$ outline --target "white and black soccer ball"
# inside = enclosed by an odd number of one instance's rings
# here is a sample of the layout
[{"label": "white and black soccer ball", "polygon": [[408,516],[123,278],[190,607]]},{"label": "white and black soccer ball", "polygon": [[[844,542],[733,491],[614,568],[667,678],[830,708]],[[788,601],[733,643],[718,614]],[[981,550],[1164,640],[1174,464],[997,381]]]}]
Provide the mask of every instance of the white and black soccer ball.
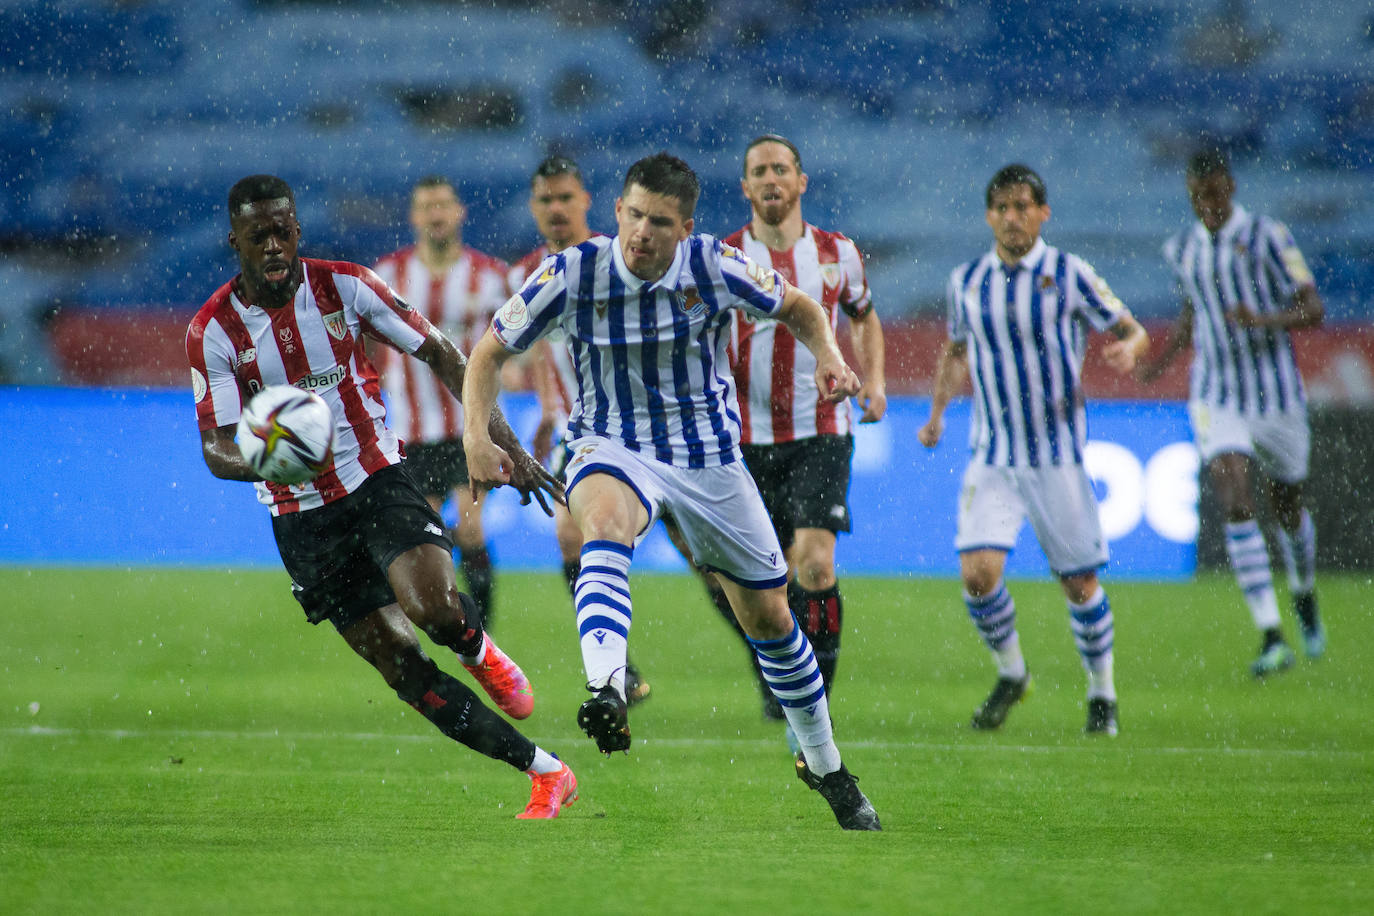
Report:
[{"label": "white and black soccer ball", "polygon": [[313,479],[331,463],[335,436],[334,418],[329,405],[318,395],[287,385],[275,385],[263,389],[252,398],[240,417],[235,438],[241,453],[251,468],[266,480],[282,484],[299,484]]}]

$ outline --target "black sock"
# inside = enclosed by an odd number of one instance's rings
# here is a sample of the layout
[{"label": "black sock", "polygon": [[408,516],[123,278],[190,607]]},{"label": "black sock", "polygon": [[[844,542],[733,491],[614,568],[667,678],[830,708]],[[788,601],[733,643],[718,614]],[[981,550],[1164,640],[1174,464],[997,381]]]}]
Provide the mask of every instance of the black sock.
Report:
[{"label": "black sock", "polygon": [[569,593],[575,600],[575,592],[578,578],[580,574],[580,560],[567,561],[563,565],[563,573]]},{"label": "black sock", "polygon": [[1266,651],[1276,644],[1284,642],[1283,636],[1281,630],[1277,627],[1263,630],[1263,640],[1262,651]]},{"label": "black sock", "polygon": [[443,629],[435,627],[425,627],[426,634],[438,644],[446,647],[461,655],[471,657],[479,657],[482,653],[485,631],[480,613],[474,601],[469,595],[459,592],[459,598],[463,616],[455,628]]},{"label": "black sock", "polygon": [[427,660],[428,664],[427,676],[417,689],[397,688],[398,696],[422,714],[445,735],[486,756],[506,762],[520,770],[527,771],[533,763],[536,746],[508,722],[483,704],[474,692]]},{"label": "black sock", "polygon": [[812,645],[828,694],[832,686],[840,650],[843,612],[843,605],[837,582],[828,589],[816,591],[806,590],[794,580],[788,584],[788,603]]},{"label": "black sock", "polygon": [[489,627],[492,619],[493,611],[492,601],[493,583],[492,565],[489,552],[485,546],[472,549],[460,548],[460,567],[469,593],[477,605],[484,627]]}]

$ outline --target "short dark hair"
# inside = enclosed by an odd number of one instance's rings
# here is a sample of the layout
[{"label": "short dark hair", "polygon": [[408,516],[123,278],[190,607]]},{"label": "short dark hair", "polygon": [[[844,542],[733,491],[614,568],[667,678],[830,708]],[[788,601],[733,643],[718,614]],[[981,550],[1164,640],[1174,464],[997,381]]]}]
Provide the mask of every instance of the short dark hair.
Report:
[{"label": "short dark hair", "polygon": [[1047,191],[1042,178],[1033,170],[1024,164],[1014,163],[1003,167],[995,174],[987,186],[985,194],[985,206],[991,208],[994,194],[1014,185],[1025,184],[1030,190],[1034,203],[1039,206],[1044,206],[1047,202]]},{"label": "short dark hair", "polygon": [[1218,173],[1230,176],[1230,168],[1229,157],[1223,149],[1213,146],[1206,146],[1195,151],[1189,158],[1186,169],[1187,178],[1199,179],[1206,178]]},{"label": "short dark hair", "polygon": [[425,189],[442,187],[450,189],[461,202],[461,197],[455,184],[445,176],[437,174],[430,174],[419,179],[413,186],[411,192],[412,200],[415,193]]},{"label": "short dark hair", "polygon": [[295,206],[293,191],[287,182],[276,176],[265,174],[258,174],[243,178],[234,184],[228,193],[228,208],[231,218],[243,206],[259,201],[285,198],[290,201],[291,205]]},{"label": "short dark hair", "polygon": [[792,154],[797,171],[801,172],[801,155],[795,144],[780,134],[769,133],[760,135],[751,140],[746,148],[742,168],[747,177],[747,158],[750,151],[757,146],[769,142],[781,144],[787,148]]},{"label": "short dark hair", "polygon": [[685,161],[664,151],[644,158],[633,164],[626,175],[622,191],[627,191],[632,184],[638,185],[648,192],[676,198],[680,203],[680,211],[685,219],[692,217],[700,192],[700,187],[696,174]]},{"label": "short dark hair", "polygon": [[578,164],[570,158],[560,155],[552,155],[547,157],[539,163],[531,177],[531,185],[533,186],[534,181],[541,178],[548,179],[565,175],[569,175],[577,179],[578,183],[583,183],[582,175]]}]

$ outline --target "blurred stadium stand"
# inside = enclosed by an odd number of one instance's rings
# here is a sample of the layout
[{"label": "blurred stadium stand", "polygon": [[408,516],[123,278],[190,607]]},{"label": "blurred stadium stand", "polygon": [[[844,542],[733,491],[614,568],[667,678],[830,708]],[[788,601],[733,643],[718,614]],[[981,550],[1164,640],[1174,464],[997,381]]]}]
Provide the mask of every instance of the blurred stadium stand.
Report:
[{"label": "blurred stadium stand", "polygon": [[[810,221],[844,229],[870,254],[870,280],[886,317],[938,318],[947,270],[987,246],[981,191],[992,171],[1009,161],[1027,161],[1047,178],[1054,215],[1045,235],[1089,258],[1137,314],[1161,321],[1176,308],[1171,283],[1158,254],[1163,238],[1189,221],[1180,165],[1202,135],[1231,148],[1243,203],[1287,220],[1310,259],[1335,326],[1321,353],[1349,339],[1359,365],[1321,391],[1362,384],[1374,399],[1368,334],[1348,335],[1342,324],[1374,317],[1374,35],[1362,5],[1220,0],[1013,0],[995,5],[944,0],[810,4],[797,0],[623,4],[607,2],[486,3],[117,2],[17,0],[0,8],[0,101],[7,113],[0,131],[0,241],[8,278],[0,322],[48,321],[69,380],[166,384],[164,364],[114,326],[145,323],[144,347],[172,333],[175,352],[189,314],[234,271],[223,207],[228,185],[254,171],[279,173],[296,187],[308,254],[367,262],[408,241],[405,200],[412,181],[435,171],[456,178],[470,208],[465,240],[500,256],[517,257],[536,242],[526,207],[527,176],[541,156],[555,150],[579,158],[594,197],[593,227],[611,230],[610,207],[627,164],[664,147],[689,160],[704,180],[698,227],[723,236],[748,218],[737,187],[741,147],[756,133],[777,130],[797,140],[811,178],[805,209]],[[0,381],[52,381],[13,365],[0,367]],[[911,390],[920,390],[925,354],[911,354]]]}]

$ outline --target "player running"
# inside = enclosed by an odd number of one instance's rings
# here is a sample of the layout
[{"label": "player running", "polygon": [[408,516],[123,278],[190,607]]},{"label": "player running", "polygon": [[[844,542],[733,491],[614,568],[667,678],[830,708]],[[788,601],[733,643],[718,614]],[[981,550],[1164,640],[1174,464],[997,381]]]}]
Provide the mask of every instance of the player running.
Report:
[{"label": "player running", "polygon": [[[570,419],[569,508],[584,538],[577,589],[579,636],[591,697],[578,710],[578,722],[605,754],[630,747],[624,680],[627,640],[633,614],[628,573],[635,545],[664,510],[672,513],[698,563],[721,574],[726,592],[801,745],[811,785],[822,792],[843,829],[879,830],[878,816],[844,765],[834,741],[824,686],[811,646],[788,610],[785,593],[787,564],[755,485],[740,461],[734,387],[725,354],[733,308],[784,321],[817,358],[816,383],[835,400],[856,394],[860,382],[843,360],[820,305],[775,273],[709,236],[692,234],[699,184],[687,164],[663,152],[632,165],[615,206],[618,236],[590,239],[551,258],[501,310],[474,352],[463,401],[471,415],[482,415],[496,403],[502,364],[558,327],[567,335],[578,374],[580,395]],[[512,460],[481,428],[469,426],[464,438],[475,483],[508,480]]]},{"label": "player running", "polygon": [[[312,625],[329,620],[353,650],[374,666],[397,695],[453,740],[529,774],[533,784],[530,802],[518,818],[552,818],[578,797],[575,775],[561,760],[534,744],[426,656],[413,627],[418,626],[437,644],[449,648],[506,715],[523,719],[533,711],[533,693],[523,672],[486,635],[473,601],[457,590],[448,541],[440,519],[412,480],[386,416],[375,374],[360,342],[365,331],[424,361],[455,395],[462,389],[466,360],[453,343],[366,268],[355,264],[302,258],[298,250],[301,234],[293,192],[287,183],[271,175],[254,175],[237,182],[229,192],[230,245],[238,255],[240,273],[211,297],[191,321],[186,341],[204,460],[215,477],[255,482],[259,500],[270,508],[274,536],[295,596]],[[244,403],[259,389],[283,383],[316,392],[331,406],[337,427],[333,461],[313,480],[294,487],[262,481],[248,466],[233,439]],[[492,435],[509,455],[509,483],[549,511],[545,494],[559,497],[561,487],[523,450],[502,417],[489,411]]]}]

